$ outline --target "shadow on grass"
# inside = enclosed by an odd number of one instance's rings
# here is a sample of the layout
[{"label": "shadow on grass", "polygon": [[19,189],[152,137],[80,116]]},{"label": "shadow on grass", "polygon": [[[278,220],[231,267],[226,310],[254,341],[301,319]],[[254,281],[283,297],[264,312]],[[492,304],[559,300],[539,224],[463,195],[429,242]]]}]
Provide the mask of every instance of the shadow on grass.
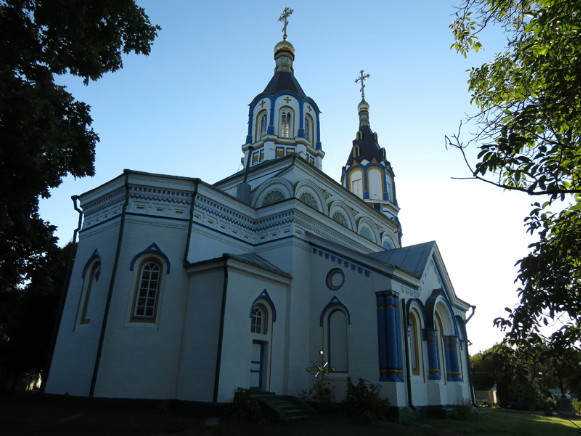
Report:
[{"label": "shadow on grass", "polygon": [[219,425],[208,427],[203,422],[216,411],[205,410],[203,414],[196,416],[191,409],[179,408],[168,402],[128,402],[104,401],[68,398],[64,399],[36,396],[21,397],[0,397],[0,434],[4,436],[19,435],[157,435],[208,435],[253,436],[260,434],[315,436],[349,436],[356,435],[375,436],[393,434],[400,436],[415,435],[528,435],[575,436],[578,432],[581,421],[572,422],[559,418],[527,413],[517,413],[499,410],[488,410],[459,419],[428,419],[405,425],[384,421],[362,426],[353,423],[344,415],[319,415],[307,420],[287,425],[283,424],[260,425],[221,418]]}]

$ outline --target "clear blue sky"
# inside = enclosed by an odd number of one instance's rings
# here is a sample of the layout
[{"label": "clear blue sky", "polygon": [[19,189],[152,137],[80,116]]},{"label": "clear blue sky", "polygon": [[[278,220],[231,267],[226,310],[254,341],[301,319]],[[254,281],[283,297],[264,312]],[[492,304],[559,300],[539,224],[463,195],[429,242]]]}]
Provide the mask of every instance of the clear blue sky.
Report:
[{"label": "clear blue sky", "polygon": [[273,47],[282,38],[281,25],[277,20],[285,6],[295,9],[288,26],[288,38],[296,48],[295,74],[305,92],[316,101],[321,111],[321,139],[326,154],[322,169],[337,182],[358,128],[357,105],[360,99],[359,88],[354,82],[361,68],[372,76],[366,83],[366,99],[370,104],[370,122],[395,170],[404,246],[436,239],[458,296],[478,308],[467,328],[472,343],[471,354],[489,347],[503,337],[492,325],[492,320],[516,301],[514,263],[526,254],[529,241],[522,224],[531,203],[525,195],[504,192],[476,181],[451,180],[469,175],[459,152],[445,149],[444,135],[456,132],[460,121],[476,109],[470,106],[466,70],[491,58],[502,42],[501,35],[489,32],[485,51],[465,59],[448,48],[453,41],[449,27],[456,2],[449,0],[418,0],[411,2],[372,0],[364,2],[315,0],[305,1],[171,1],[139,0],[153,22],[162,26],[150,56],[125,56],[123,69],[85,87],[79,78],[62,77],[61,82],[80,100],[92,105],[93,127],[101,138],[96,150],[96,177],[75,180],[70,177],[41,204],[42,217],[57,226],[61,245],[70,240],[78,219],[69,196],[86,192],[128,169],[200,178],[211,184],[241,169],[241,148],[247,132],[248,103],[263,90],[274,72]]}]

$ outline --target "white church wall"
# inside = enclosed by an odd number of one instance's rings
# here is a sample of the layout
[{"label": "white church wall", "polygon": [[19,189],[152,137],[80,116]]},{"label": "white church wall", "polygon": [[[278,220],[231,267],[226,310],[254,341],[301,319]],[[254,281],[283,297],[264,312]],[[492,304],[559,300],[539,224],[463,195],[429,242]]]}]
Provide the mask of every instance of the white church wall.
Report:
[{"label": "white church wall", "polygon": [[[262,374],[261,390],[283,394],[286,371],[286,338],[284,333],[287,325],[286,308],[290,279],[274,280],[277,276],[255,267],[231,260],[228,271],[228,297],[225,309],[225,318],[222,347],[222,361],[221,359],[219,402],[231,402],[236,388],[255,388],[259,377],[250,371],[260,369]],[[260,301],[267,310],[266,333],[251,333],[251,311],[255,301]],[[252,352],[254,340],[263,348],[262,364],[250,363],[257,358]]]},{"label": "white church wall", "polygon": [[188,298],[184,308],[187,315],[184,321],[183,330],[183,339],[180,352],[180,364],[176,398],[181,400],[209,402],[213,401],[218,352],[218,342],[220,326],[222,300],[224,288],[224,269],[221,262],[213,262],[208,265],[189,267],[189,285],[184,291]]},{"label": "white church wall", "polygon": [[[328,378],[335,385],[335,395],[339,401],[344,395],[347,376],[355,381],[360,377],[375,383],[379,380],[376,307],[375,291],[389,286],[385,277],[381,278],[351,257],[346,256],[331,249],[317,248],[311,250],[310,256],[312,288],[310,322],[312,326],[311,336],[312,340],[311,351],[314,360],[318,360],[318,351],[323,350],[325,363],[330,358],[327,316],[332,310],[341,310],[348,314],[349,322],[347,327],[348,369],[346,373],[331,373]],[[334,366],[331,358],[330,366]]]},{"label": "white church wall", "polygon": [[[85,396],[89,395],[105,304],[111,278],[111,271],[115,256],[115,242],[118,234],[119,220],[117,219],[89,231],[81,232],[66,298],[46,388],[46,393]],[[88,302],[86,321],[81,324],[81,314],[83,309],[89,275],[87,270],[84,279],[82,275],[87,263],[94,259],[96,249],[101,265],[98,281],[93,283]]]},{"label": "white church wall", "polygon": [[[94,396],[110,397],[165,399],[174,397],[179,359],[179,348],[181,344],[181,333],[184,316],[186,278],[182,268],[188,223],[154,218],[128,216],[126,220],[105,337]],[[157,300],[155,320],[133,319],[133,310],[139,279],[140,263],[149,258],[156,258],[162,263],[161,283]]]}]

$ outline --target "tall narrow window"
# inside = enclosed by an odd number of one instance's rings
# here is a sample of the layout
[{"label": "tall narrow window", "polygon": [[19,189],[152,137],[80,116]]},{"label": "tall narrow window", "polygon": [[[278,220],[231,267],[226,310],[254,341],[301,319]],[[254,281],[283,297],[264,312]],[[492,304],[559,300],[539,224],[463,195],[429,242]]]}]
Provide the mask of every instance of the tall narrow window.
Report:
[{"label": "tall narrow window", "polygon": [[361,198],[363,198],[363,186],[362,173],[360,170],[357,170],[353,171],[350,177],[350,191],[354,194]]},{"label": "tall narrow window", "polygon": [[314,125],[313,120],[310,115],[307,114],[305,118],[305,139],[311,142],[315,141],[314,140],[314,128],[313,130]]},{"label": "tall narrow window", "polygon": [[267,328],[268,316],[265,308],[262,305],[258,304],[252,309],[251,322],[251,333],[262,334],[267,334]]},{"label": "tall narrow window", "polygon": [[419,324],[417,316],[414,312],[410,312],[408,328],[408,333],[409,355],[411,371],[413,375],[420,375],[420,357],[421,353],[419,337]]},{"label": "tall narrow window", "polygon": [[86,279],[85,283],[84,296],[82,306],[81,314],[79,324],[90,324],[90,318],[88,317],[89,311],[89,303],[91,296],[91,292],[96,288],[96,283],[99,279],[100,271],[100,261],[96,261],[91,265],[89,275]]},{"label": "tall narrow window", "polygon": [[259,137],[261,138],[266,135],[267,131],[267,116],[266,112],[265,112],[260,115],[259,122]]},{"label": "tall narrow window", "polygon": [[161,266],[159,262],[154,260],[147,260],[141,266],[139,272],[139,279],[136,291],[133,309],[133,317],[135,320],[150,321],[155,321],[160,287],[161,273]]},{"label": "tall narrow window", "polygon": [[330,367],[334,369],[335,372],[348,372],[348,357],[347,334],[347,318],[345,313],[341,310],[335,310],[329,314],[328,321],[328,354]]},{"label": "tall narrow window", "polygon": [[287,137],[287,138],[291,137],[292,127],[292,114],[290,109],[283,109],[281,112],[281,122],[280,135],[283,137]]},{"label": "tall narrow window", "polygon": [[369,198],[376,200],[383,200],[383,190],[382,175],[381,171],[377,168],[374,167],[369,169],[367,175],[368,175],[369,191]]},{"label": "tall narrow window", "polygon": [[442,380],[446,381],[446,374],[445,376],[446,366],[445,353],[443,342],[443,337],[445,333],[440,315],[437,311],[435,314],[435,325],[437,332],[437,340],[438,354],[439,364],[443,375]]}]

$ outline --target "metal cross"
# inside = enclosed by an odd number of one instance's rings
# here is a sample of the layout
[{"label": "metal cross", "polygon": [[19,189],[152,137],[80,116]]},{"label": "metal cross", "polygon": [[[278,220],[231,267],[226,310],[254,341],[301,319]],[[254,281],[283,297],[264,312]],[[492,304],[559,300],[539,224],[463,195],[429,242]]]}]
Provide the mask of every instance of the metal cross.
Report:
[{"label": "metal cross", "polygon": [[286,30],[288,23],[288,17],[294,12],[293,9],[291,9],[287,7],[286,6],[278,20],[279,21],[284,22],[283,29],[283,40],[287,40],[287,35]]},{"label": "metal cross", "polygon": [[360,75],[355,81],[355,83],[361,82],[361,87],[360,91],[362,95],[362,99],[364,99],[364,91],[365,85],[364,83],[365,79],[366,79],[370,77],[370,74],[365,74],[364,76],[364,70],[362,70],[360,71]]}]

